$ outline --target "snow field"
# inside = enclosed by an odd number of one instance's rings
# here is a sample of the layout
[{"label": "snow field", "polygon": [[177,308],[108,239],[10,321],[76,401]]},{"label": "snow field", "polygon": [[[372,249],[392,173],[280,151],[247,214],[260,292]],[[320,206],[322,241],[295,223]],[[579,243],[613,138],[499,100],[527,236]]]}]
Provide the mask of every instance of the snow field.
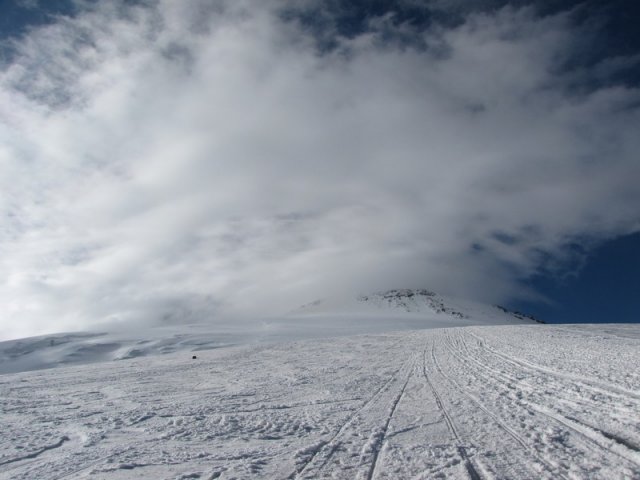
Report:
[{"label": "snow field", "polygon": [[252,345],[199,352],[195,361],[188,352],[0,376],[0,410],[2,414],[2,434],[0,438],[0,479],[122,479],[126,478],[191,479],[273,478],[294,479],[330,478],[389,479],[407,478],[514,479],[640,479],[640,370],[638,366],[639,326],[572,326],[516,325],[510,326],[456,328],[312,340],[272,345]]}]

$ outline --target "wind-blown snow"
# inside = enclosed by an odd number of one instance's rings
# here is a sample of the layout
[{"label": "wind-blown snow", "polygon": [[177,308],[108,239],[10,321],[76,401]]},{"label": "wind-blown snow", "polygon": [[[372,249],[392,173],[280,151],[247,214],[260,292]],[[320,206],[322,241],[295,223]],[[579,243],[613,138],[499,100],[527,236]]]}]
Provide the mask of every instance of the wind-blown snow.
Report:
[{"label": "wind-blown snow", "polygon": [[[59,366],[69,362],[121,359],[114,361],[0,375],[0,410],[3,414],[0,441],[0,479],[206,479],[257,478],[310,479],[321,478],[368,479],[432,478],[489,479],[640,479],[640,412],[639,325],[541,325],[493,308],[431,295],[402,292],[370,295],[345,302],[318,302],[282,319],[256,342],[231,330],[221,332],[194,325],[179,337],[175,328],[135,334],[69,334],[2,344],[4,371],[30,365],[19,358],[33,359],[32,368]],[[349,313],[336,314],[339,303],[353,307]],[[323,329],[319,319],[328,320],[333,309],[333,322]],[[376,333],[350,335],[359,327]],[[335,332],[349,335],[318,339]],[[421,320],[424,329],[411,331]],[[289,341],[297,335],[308,339]]]}]

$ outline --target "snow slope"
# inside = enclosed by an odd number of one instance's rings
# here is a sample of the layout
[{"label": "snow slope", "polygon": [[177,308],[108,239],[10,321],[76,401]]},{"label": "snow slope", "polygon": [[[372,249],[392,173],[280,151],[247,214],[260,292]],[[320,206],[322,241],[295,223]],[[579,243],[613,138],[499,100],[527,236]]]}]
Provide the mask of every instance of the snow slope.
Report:
[{"label": "snow slope", "polygon": [[322,337],[458,326],[528,323],[532,321],[494,307],[440,296],[425,290],[393,290],[388,292],[318,301],[281,317],[271,318],[237,320],[212,324],[168,326],[140,328],[113,329],[106,332],[81,332],[67,333],[0,342],[0,374],[105,361],[118,360],[183,351],[194,352],[251,343],[269,343]]},{"label": "snow slope", "polygon": [[340,478],[349,479],[454,478],[467,479],[640,479],[640,325],[560,326],[532,324],[453,328],[364,335],[273,344],[251,344],[199,352],[195,361],[184,350],[161,356],[137,357],[121,361],[0,375],[0,410],[3,414],[0,440],[0,479],[123,479]]}]

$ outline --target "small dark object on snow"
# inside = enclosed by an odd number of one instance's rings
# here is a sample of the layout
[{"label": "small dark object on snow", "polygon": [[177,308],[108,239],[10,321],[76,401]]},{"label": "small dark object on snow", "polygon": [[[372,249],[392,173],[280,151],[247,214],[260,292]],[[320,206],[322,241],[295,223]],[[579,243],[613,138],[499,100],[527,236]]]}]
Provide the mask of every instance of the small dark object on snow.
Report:
[{"label": "small dark object on snow", "polygon": [[194,355],[193,354],[192,359],[197,359],[197,357],[198,356]]}]

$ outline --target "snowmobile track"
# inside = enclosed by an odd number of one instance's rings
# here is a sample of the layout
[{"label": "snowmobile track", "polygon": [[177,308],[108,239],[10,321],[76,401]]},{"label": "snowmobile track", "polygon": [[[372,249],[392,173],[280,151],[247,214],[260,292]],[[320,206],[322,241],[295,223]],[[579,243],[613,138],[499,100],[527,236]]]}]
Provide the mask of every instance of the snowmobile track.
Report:
[{"label": "snowmobile track", "polygon": [[579,384],[596,391],[613,396],[617,396],[622,399],[628,400],[630,398],[640,401],[640,393],[623,388],[619,386],[578,375],[567,374],[548,368],[543,367],[521,359],[515,358],[509,355],[499,352],[488,346],[476,334],[469,332],[469,334],[481,342],[481,346],[489,353],[513,365],[517,368],[555,377],[562,380]]},{"label": "snowmobile track", "polygon": [[[552,474],[555,478],[561,478],[565,479],[568,478],[555,468],[546,460],[540,456],[535,448],[527,443],[523,437],[518,434],[515,430],[510,427],[484,404],[459,383],[449,375],[445,374],[443,370],[438,366],[441,374],[464,395],[469,399],[482,411],[494,421],[496,425],[512,438],[520,447],[527,451],[543,465],[548,473]],[[456,351],[449,342],[449,335],[447,332],[447,341],[444,342],[445,348],[455,357],[462,362],[467,363],[468,358],[471,358],[470,353],[467,358],[462,358],[460,354]],[[464,345],[464,341],[460,342]]]},{"label": "snowmobile track", "polygon": [[[445,419],[448,427],[454,438],[458,444],[458,451],[464,463],[471,480],[482,480],[482,478],[477,471],[470,459],[467,453],[461,438],[450,415],[445,407],[440,395],[428,375],[426,369],[426,348],[423,353],[423,374],[433,393],[437,404]],[[435,354],[435,345],[432,341],[431,346],[431,356],[436,368],[442,373],[437,361]]]},{"label": "snowmobile track", "polygon": [[[548,418],[553,423],[559,424],[573,432],[583,439],[585,446],[595,452],[600,452],[604,450],[615,455],[621,459],[639,465],[640,459],[637,450],[629,447],[628,442],[620,442],[615,436],[586,425],[576,419],[570,419],[558,412],[555,412],[548,408],[525,399],[521,399],[514,404],[531,412],[535,412]],[[475,367],[489,371],[491,375],[484,377],[498,387],[504,390],[505,386],[495,381],[493,377],[501,377],[508,382],[517,382],[517,380],[510,376],[504,371],[499,371],[489,367],[474,359],[470,353],[467,358],[462,358],[460,354],[456,352],[450,340],[448,331],[446,336],[449,343],[445,342],[445,347],[449,349],[450,353],[461,362],[471,366],[468,359],[473,359]],[[483,349],[505,360],[516,368],[523,369],[529,368],[537,372],[548,374],[547,369],[537,369],[530,367],[525,363],[498,353],[487,347],[485,342],[475,334],[468,333],[478,340]],[[562,379],[572,378],[568,375],[557,375]],[[544,464],[549,465],[546,461],[540,459]]]},{"label": "snowmobile track", "polygon": [[367,476],[367,480],[372,480],[374,477],[378,459],[380,450],[385,441],[389,426],[392,420],[398,406],[404,395],[410,379],[415,369],[415,365],[414,365],[408,375],[401,390],[392,405],[379,439],[375,444],[373,457]]},{"label": "snowmobile track", "polygon": [[339,439],[349,428],[363,411],[373,403],[389,388],[391,384],[397,381],[399,373],[406,368],[410,360],[407,360],[401,367],[397,369],[383,385],[363,404],[356,410],[355,410],[330,439],[322,443],[300,467],[286,478],[293,479],[301,478],[318,458],[321,453],[325,455],[317,469],[319,472],[323,471],[341,444]]}]

